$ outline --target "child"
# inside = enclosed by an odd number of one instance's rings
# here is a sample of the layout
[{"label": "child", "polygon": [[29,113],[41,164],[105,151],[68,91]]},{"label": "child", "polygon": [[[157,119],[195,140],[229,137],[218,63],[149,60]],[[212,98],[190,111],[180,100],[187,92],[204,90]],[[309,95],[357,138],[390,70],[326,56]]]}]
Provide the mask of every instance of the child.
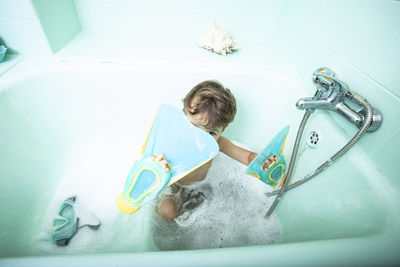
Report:
[{"label": "child", "polygon": [[[197,127],[206,131],[215,138],[219,146],[220,151],[243,164],[248,165],[258,154],[247,150],[235,145],[229,140],[221,135],[224,130],[234,119],[236,112],[236,101],[229,89],[224,88],[221,84],[216,81],[204,81],[193,88],[186,96],[183,101],[184,105],[183,111],[191,123]],[[211,160],[208,163],[188,174],[177,182],[163,191],[160,196],[158,206],[158,213],[165,218],[171,220],[177,218],[183,201],[181,195],[184,187],[205,179],[207,172],[211,165]],[[263,165],[263,170],[267,171],[270,165],[277,160],[276,156],[272,156],[265,161]]]}]

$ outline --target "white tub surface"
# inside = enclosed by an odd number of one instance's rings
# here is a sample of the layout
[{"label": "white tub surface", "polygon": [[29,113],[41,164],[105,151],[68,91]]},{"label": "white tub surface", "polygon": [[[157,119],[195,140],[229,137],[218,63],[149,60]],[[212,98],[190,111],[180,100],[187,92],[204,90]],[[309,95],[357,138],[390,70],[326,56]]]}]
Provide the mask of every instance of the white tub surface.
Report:
[{"label": "white tub surface", "polygon": [[[40,255],[44,252],[34,247],[50,204],[65,177],[72,177],[79,164],[86,166],[87,175],[102,177],[83,198],[96,198],[99,205],[90,209],[98,213],[116,208],[112,201],[119,191],[147,133],[156,109],[161,104],[168,103],[180,107],[182,98],[196,84],[207,79],[217,79],[233,91],[238,103],[238,116],[225,133],[227,137],[245,144],[256,151],[260,151],[280,129],[289,124],[291,129],[284,153],[289,160],[297,129],[304,112],[295,109],[296,99],[314,94],[312,82],[306,85],[287,59],[283,58],[264,65],[225,63],[209,65],[205,62],[150,61],[126,61],[100,62],[96,60],[56,59],[46,62],[24,61],[0,78],[0,139],[1,145],[0,162],[2,230],[0,242],[2,265],[81,265],[173,264],[186,266],[191,263],[199,265],[237,265],[292,264],[387,264],[399,262],[397,250],[399,243],[399,194],[373,166],[373,161],[357,146],[317,178],[285,195],[275,212],[282,226],[281,244],[244,247],[172,252],[157,252],[151,238],[150,209],[145,209],[139,214],[127,218],[121,214],[116,228],[134,225],[129,233],[118,231],[105,242],[116,246],[107,252],[101,245],[83,249],[84,254],[74,251],[68,256],[60,249],[56,256],[21,258],[15,257]],[[318,131],[323,138],[318,149],[310,149],[303,145],[294,176],[295,181],[313,170],[346,143],[349,137],[341,127],[342,120],[335,114],[317,111],[311,118],[305,132]],[[133,244],[114,241],[123,240],[124,235],[136,240]]]}]

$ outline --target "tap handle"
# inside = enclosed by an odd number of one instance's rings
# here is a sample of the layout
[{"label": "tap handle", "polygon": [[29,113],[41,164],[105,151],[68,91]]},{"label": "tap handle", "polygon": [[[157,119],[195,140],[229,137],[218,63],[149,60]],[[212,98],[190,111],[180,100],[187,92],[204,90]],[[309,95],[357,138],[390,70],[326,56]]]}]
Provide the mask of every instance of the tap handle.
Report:
[{"label": "tap handle", "polygon": [[312,79],[314,83],[321,86],[316,87],[319,89],[321,87],[327,90],[331,89],[334,85],[334,81],[335,73],[331,70],[330,69],[325,67],[321,67],[321,68],[316,69],[313,73]]},{"label": "tap handle", "polygon": [[326,67],[319,67],[321,68],[317,68],[313,73],[313,77],[315,75],[321,74],[332,77],[335,77],[335,73],[330,69]]},{"label": "tap handle", "polygon": [[340,92],[342,96],[343,95],[349,92],[349,89],[347,84],[333,76],[326,74],[317,73],[313,75],[313,82],[317,84],[317,88],[322,87],[330,91],[334,91],[338,93]]}]

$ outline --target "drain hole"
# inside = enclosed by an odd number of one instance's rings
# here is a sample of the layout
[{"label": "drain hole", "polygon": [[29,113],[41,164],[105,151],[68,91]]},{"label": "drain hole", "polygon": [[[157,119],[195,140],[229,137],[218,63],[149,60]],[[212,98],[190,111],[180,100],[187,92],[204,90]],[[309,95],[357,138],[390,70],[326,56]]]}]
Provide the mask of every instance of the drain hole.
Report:
[{"label": "drain hole", "polygon": [[319,145],[319,143],[321,139],[321,137],[318,132],[314,131],[311,131],[308,136],[307,144],[312,148],[317,148]]}]

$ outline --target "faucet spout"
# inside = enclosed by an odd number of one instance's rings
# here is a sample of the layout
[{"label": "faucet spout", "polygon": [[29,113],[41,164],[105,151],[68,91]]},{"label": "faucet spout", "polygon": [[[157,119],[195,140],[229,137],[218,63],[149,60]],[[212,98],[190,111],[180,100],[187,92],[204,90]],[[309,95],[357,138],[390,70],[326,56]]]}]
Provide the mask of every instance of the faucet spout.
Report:
[{"label": "faucet spout", "polygon": [[301,110],[308,109],[314,110],[317,109],[332,109],[332,106],[330,102],[326,99],[314,99],[314,97],[310,97],[308,98],[303,98],[299,99],[296,103],[296,107]]},{"label": "faucet spout", "polygon": [[[335,77],[335,73],[331,70],[327,68],[319,68],[313,72],[312,79],[317,88],[317,92],[315,93],[314,97],[302,98],[297,101],[296,107],[301,110],[307,109],[312,111],[316,109],[331,110],[340,114],[358,127],[361,127],[365,119],[364,115],[365,111],[359,109],[364,106],[366,100],[360,96],[349,90],[347,84]],[[368,127],[368,132],[374,131],[381,125],[382,117],[378,110],[374,109],[372,110],[376,115],[373,114],[374,122],[373,120],[374,127]],[[357,105],[356,110],[350,105],[348,105],[349,101]]]}]

